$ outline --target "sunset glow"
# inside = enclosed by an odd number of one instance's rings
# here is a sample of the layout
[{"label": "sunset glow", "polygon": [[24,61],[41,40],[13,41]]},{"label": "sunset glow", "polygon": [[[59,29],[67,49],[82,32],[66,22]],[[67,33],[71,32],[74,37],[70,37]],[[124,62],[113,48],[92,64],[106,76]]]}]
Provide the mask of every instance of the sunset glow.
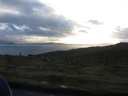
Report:
[{"label": "sunset glow", "polygon": [[[18,0],[20,1],[15,0],[9,1],[10,0],[3,1],[5,0],[1,0],[0,5],[1,5],[0,12],[0,36],[1,36],[0,40],[2,41],[18,43],[44,43],[51,42],[58,43],[79,44],[93,44],[110,43],[127,42],[128,40],[128,21],[127,17],[128,17],[127,11],[128,7],[128,1],[126,0],[31,0],[27,1],[23,0]],[[15,6],[13,4],[17,3]]]}]

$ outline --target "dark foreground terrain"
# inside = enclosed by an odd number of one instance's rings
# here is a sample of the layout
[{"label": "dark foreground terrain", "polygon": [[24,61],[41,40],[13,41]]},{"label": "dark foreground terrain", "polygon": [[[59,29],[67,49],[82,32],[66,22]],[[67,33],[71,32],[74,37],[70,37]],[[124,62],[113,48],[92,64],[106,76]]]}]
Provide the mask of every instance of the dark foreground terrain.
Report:
[{"label": "dark foreground terrain", "polygon": [[[0,71],[1,75],[5,77],[12,87],[16,84],[22,86],[23,89],[24,85],[36,86],[36,89],[40,88],[47,89],[51,89],[53,90],[58,89],[59,92],[61,90],[59,89],[67,90],[78,90],[83,92],[97,95],[98,94],[109,94],[107,93],[116,94],[127,94],[128,96],[128,43],[120,43],[118,44],[109,46],[101,47],[92,47],[88,48],[74,49],[67,51],[60,51],[52,52],[36,55],[22,56],[22,52],[19,56],[2,55],[0,57]],[[73,91],[71,92],[74,93]],[[36,95],[39,96],[41,95]]]},{"label": "dark foreground terrain", "polygon": [[14,89],[12,90],[13,96],[75,96],[73,95],[66,94],[68,95],[65,94],[61,94],[53,93],[49,93],[43,92],[45,93],[41,92],[37,92],[24,90],[18,89]]}]

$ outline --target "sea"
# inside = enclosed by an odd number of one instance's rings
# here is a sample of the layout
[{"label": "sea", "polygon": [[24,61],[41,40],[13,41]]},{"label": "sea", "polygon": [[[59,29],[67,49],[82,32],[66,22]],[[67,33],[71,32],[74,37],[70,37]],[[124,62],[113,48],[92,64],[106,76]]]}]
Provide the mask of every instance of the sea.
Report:
[{"label": "sea", "polygon": [[45,53],[53,51],[67,50],[81,48],[88,47],[88,45],[80,44],[60,44],[56,43],[58,44],[46,43],[47,44],[43,43],[45,44],[0,44],[0,54],[3,55],[7,55],[5,54],[12,55],[19,55],[21,52],[21,55],[26,56],[29,54],[34,55]]}]

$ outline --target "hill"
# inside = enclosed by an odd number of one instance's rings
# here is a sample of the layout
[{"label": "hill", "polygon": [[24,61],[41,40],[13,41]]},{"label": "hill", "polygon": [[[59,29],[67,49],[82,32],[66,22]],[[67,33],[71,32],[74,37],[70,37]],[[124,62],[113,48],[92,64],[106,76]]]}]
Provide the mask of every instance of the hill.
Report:
[{"label": "hill", "polygon": [[5,56],[1,55],[0,58],[0,72],[8,81],[9,82],[13,84],[25,84],[42,87],[42,88],[61,89],[67,89],[80,90],[95,94],[103,94],[107,93],[122,94],[128,94],[128,85],[127,87],[128,81],[128,43],[117,43],[119,44],[109,46],[99,47],[94,47],[75,49],[70,50],[66,51],[58,51],[41,54],[32,56]]}]

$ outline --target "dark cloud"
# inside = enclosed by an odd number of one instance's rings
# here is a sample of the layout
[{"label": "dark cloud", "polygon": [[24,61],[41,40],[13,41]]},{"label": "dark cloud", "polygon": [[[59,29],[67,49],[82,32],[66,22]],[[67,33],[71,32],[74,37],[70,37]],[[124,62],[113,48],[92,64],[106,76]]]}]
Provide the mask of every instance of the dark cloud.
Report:
[{"label": "dark cloud", "polygon": [[128,40],[128,27],[126,28],[121,28],[119,25],[115,30],[115,31],[112,36],[113,37],[118,39],[122,42],[127,42]]},{"label": "dark cloud", "polygon": [[[17,10],[23,13],[29,13],[27,12],[31,13],[33,10],[33,8],[37,8],[44,7],[46,11],[47,6],[46,8],[43,6],[46,6],[40,3],[35,0],[1,0],[0,4],[1,2],[1,6],[4,6],[4,8],[9,8]],[[48,10],[47,9],[47,11],[48,11]]]},{"label": "dark cloud", "polygon": [[102,25],[104,23],[97,20],[89,20],[88,22],[92,24],[98,25]]},{"label": "dark cloud", "polygon": [[11,40],[13,40],[14,39],[10,37],[12,37],[16,36],[18,38],[19,35],[19,38],[23,36],[22,35],[30,36],[34,36],[51,37],[56,37],[56,38],[70,35],[74,34],[72,33],[72,29],[73,31],[75,26],[79,26],[77,23],[71,20],[69,20],[62,16],[55,14],[55,11],[50,7],[37,1],[38,0],[1,0],[0,5],[3,10],[4,11],[0,12],[0,23],[1,23],[0,27],[4,29],[0,29],[0,37],[2,37],[2,36],[6,38],[11,38]]}]

